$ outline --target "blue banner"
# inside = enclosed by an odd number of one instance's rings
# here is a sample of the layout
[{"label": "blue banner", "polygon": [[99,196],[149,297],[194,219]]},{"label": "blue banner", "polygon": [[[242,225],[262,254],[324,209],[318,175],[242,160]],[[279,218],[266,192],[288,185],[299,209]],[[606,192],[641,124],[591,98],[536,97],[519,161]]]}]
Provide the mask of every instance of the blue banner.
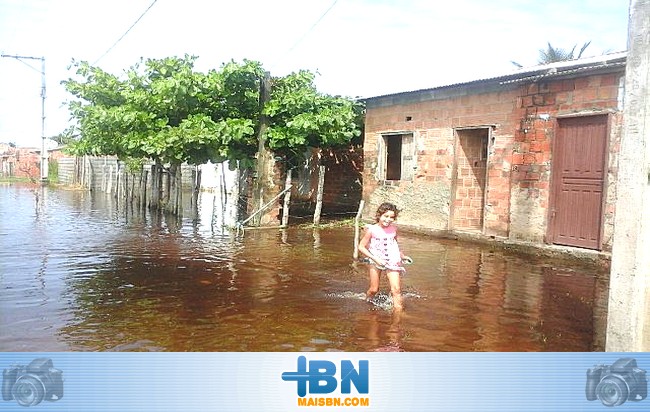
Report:
[{"label": "blue banner", "polygon": [[166,353],[92,352],[32,353],[0,353],[0,366],[3,370],[1,411],[41,410],[46,411],[281,411],[331,410],[384,411],[600,411],[616,409],[631,411],[648,411],[646,370],[650,367],[650,353],[354,353],[338,352],[288,353]]}]

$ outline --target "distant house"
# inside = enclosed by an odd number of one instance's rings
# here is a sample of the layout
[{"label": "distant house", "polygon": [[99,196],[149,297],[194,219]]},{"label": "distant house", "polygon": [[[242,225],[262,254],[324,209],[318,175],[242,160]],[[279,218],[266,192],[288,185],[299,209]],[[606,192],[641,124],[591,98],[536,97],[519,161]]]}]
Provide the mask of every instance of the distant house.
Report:
[{"label": "distant house", "polygon": [[0,143],[0,177],[10,177],[14,175],[15,163],[15,148],[7,144]]},{"label": "distant house", "polygon": [[481,237],[553,244],[607,251],[611,250],[617,161],[623,113],[622,109],[626,52],[592,58],[549,64],[521,70],[503,76],[427,89],[368,98],[365,124],[363,194],[366,206],[364,215],[370,215],[381,201],[392,201],[402,209],[398,220],[403,224],[434,232],[463,233]]},{"label": "distant house", "polygon": [[9,178],[28,178],[36,180],[40,179],[40,150],[33,148],[18,148],[5,144],[0,144],[0,177]]}]

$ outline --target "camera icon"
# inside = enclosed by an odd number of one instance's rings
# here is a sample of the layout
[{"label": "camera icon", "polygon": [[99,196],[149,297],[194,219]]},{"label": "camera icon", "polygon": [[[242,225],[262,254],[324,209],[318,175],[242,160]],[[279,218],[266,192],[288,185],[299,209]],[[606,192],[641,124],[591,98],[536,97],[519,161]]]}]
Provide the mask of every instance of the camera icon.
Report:
[{"label": "camera icon", "polygon": [[53,401],[60,400],[63,396],[63,382],[62,371],[53,367],[52,359],[47,358],[36,358],[26,366],[20,365],[15,365],[3,370],[2,395],[3,400],[7,401],[14,400],[21,406],[34,406],[39,404],[42,400]]},{"label": "camera icon", "polygon": [[604,365],[597,365],[587,370],[586,395],[587,400],[592,401],[598,399],[606,406],[610,407],[622,405],[625,401],[639,401],[645,399],[647,395],[647,386],[646,371],[637,367],[636,359],[631,358],[620,358],[610,366]]}]

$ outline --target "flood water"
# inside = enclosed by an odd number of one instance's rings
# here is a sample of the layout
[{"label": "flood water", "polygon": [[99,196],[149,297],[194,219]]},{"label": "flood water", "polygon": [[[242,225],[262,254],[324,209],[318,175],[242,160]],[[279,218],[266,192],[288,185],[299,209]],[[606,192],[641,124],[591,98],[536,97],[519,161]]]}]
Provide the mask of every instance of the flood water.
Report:
[{"label": "flood water", "polygon": [[[118,207],[108,194],[0,183],[0,351],[604,351],[607,295],[607,272],[595,267],[525,255],[510,254],[502,249],[400,232],[401,248],[414,259],[403,279],[405,311],[394,313],[389,306],[374,306],[362,299],[367,286],[367,265],[352,261],[354,227],[308,228],[249,230],[237,235],[190,216],[178,220],[161,218]],[[387,280],[383,277],[380,290],[388,291]]]}]

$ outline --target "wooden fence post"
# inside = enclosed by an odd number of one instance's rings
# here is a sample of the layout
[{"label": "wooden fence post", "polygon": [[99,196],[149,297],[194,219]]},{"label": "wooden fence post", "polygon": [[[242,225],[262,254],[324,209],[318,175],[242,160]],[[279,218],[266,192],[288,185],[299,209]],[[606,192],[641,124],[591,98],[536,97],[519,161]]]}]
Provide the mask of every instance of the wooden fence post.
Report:
[{"label": "wooden fence post", "polygon": [[[283,209],[282,222],[282,226],[284,227],[288,226],[289,216],[289,208],[290,204],[291,190],[287,190],[284,196]],[[293,169],[289,168],[286,173],[285,186],[285,190],[291,187],[292,179],[292,170]]]},{"label": "wooden fence post", "polygon": [[322,208],[322,202],[324,185],[325,169],[325,165],[321,165],[319,168],[319,174],[317,194],[316,205],[314,214],[313,225],[319,225],[320,221],[320,217]]},{"label": "wooden fence post", "polygon": [[358,211],[355,218],[355,225],[354,246],[353,257],[354,259],[358,259],[359,254],[358,250],[360,231],[359,224],[362,213],[364,206],[364,201],[363,198],[360,202],[359,206]]}]

